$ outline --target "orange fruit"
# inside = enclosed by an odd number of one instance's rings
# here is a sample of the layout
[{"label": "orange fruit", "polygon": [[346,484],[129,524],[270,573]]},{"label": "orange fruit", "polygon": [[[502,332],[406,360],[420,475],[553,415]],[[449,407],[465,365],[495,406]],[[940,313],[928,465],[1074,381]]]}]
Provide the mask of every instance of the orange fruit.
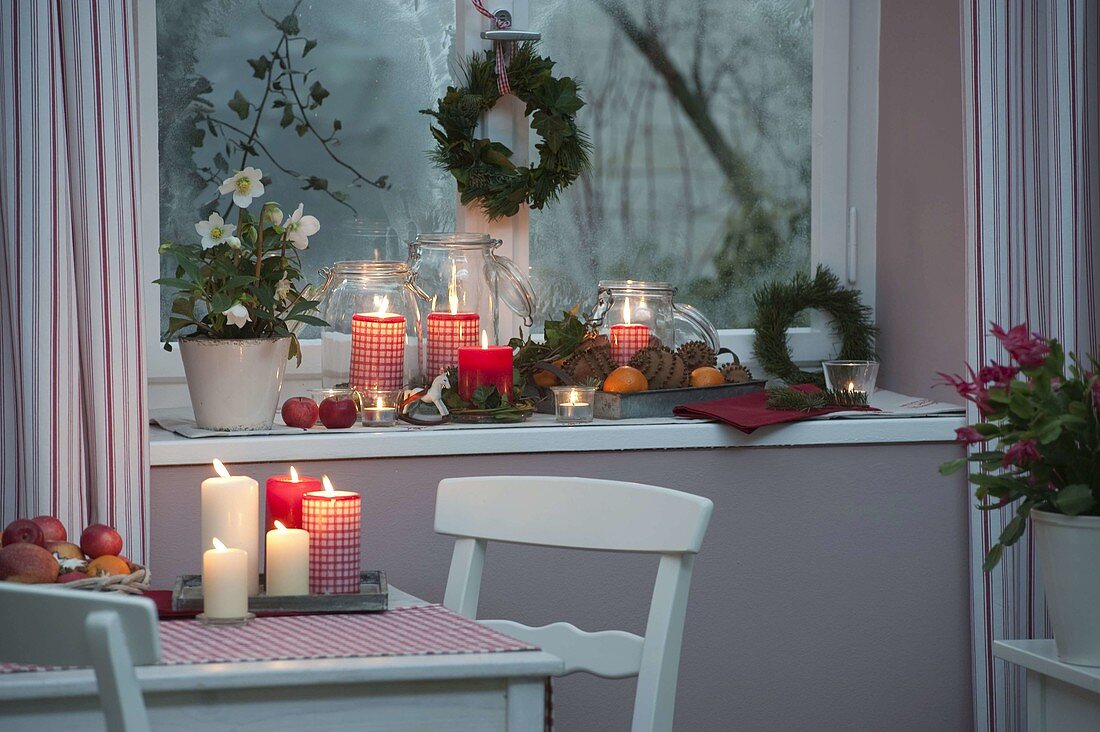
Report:
[{"label": "orange fruit", "polygon": [[125,560],[118,556],[112,555],[104,555],[94,559],[88,563],[86,570],[86,574],[90,577],[109,575],[127,575],[131,573],[130,566]]},{"label": "orange fruit", "polygon": [[640,370],[629,366],[621,366],[612,371],[605,379],[602,387],[603,391],[618,393],[633,393],[649,390],[648,380]]},{"label": "orange fruit", "polygon": [[701,387],[721,385],[725,383],[724,377],[720,370],[714,367],[708,366],[702,366],[692,371],[690,377],[690,383],[692,387]]},{"label": "orange fruit", "polygon": [[[557,376],[549,371],[538,369],[533,372],[533,380],[536,385],[540,387],[547,388],[561,383]],[[559,368],[564,364],[564,359],[558,359],[552,363]]]}]

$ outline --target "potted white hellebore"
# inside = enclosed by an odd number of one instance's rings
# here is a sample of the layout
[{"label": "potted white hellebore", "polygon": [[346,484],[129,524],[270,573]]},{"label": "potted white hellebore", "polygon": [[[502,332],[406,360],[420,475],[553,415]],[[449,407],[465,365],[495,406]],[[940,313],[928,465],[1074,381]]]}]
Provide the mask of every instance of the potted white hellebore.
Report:
[{"label": "potted white hellebore", "polygon": [[165,243],[160,250],[176,257],[176,276],[157,279],[155,283],[178,290],[163,337],[165,350],[172,350],[171,338],[177,335],[197,424],[204,429],[227,431],[271,429],[288,359],[302,357],[296,332],[303,324],[325,325],[312,314],[320,303],[310,297],[311,288],[297,285],[302,278],[299,252],[308,247],[308,237],[318,232],[320,225],[315,217],[303,214],[303,204],[286,218],[276,202],[263,203],[257,218],[248,208],[265,192],[260,169],[247,167],[222,183],[220,193],[231,194],[237,222],[231,225],[217,211],[195,225],[200,243]]}]

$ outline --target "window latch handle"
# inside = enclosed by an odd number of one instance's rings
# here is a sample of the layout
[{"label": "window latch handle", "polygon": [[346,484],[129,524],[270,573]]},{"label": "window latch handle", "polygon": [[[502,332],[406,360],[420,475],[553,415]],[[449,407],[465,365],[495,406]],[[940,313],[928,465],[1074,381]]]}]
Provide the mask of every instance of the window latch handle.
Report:
[{"label": "window latch handle", "polygon": [[508,30],[494,30],[482,31],[480,35],[482,39],[501,42],[506,41],[518,42],[521,41],[536,41],[541,39],[541,33],[532,31],[507,29]]}]

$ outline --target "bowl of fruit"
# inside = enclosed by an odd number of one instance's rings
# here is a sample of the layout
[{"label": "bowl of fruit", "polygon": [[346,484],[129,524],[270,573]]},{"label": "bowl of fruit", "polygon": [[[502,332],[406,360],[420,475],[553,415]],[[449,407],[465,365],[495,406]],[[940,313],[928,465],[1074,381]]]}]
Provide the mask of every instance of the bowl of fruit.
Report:
[{"label": "bowl of fruit", "polygon": [[54,516],[39,516],[32,519],[17,519],[6,526],[0,536],[0,580],[30,584],[56,584],[74,589],[121,592],[138,595],[149,589],[150,574],[147,568],[131,562],[122,554],[124,540],[115,529],[104,524],[94,524],[81,531],[78,543],[71,542],[64,524]]}]

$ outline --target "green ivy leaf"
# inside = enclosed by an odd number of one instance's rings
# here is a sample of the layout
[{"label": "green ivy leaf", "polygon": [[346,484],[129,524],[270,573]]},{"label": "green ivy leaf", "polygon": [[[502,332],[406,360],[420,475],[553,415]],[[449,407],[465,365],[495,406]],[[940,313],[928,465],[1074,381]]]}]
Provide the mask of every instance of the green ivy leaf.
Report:
[{"label": "green ivy leaf", "polygon": [[1088,485],[1082,484],[1074,484],[1067,486],[1056,493],[1053,499],[1053,503],[1061,513],[1071,516],[1076,516],[1093,509],[1096,502]]},{"label": "green ivy leaf", "polygon": [[238,89],[228,104],[228,107],[238,115],[239,119],[244,120],[248,118],[250,105],[248,101]]},{"label": "green ivy leaf", "polygon": [[280,126],[284,128],[288,127],[295,122],[296,116],[289,105],[283,107],[282,116],[280,120]]},{"label": "green ivy leaf", "polygon": [[500,395],[495,386],[484,385],[477,388],[471,396],[472,402],[476,407],[484,409],[493,409],[500,406],[502,400]]},{"label": "green ivy leaf", "polygon": [[305,44],[303,50],[302,54],[303,58],[314,48],[317,46],[317,41],[312,39],[307,39]]},{"label": "green ivy leaf", "polygon": [[333,120],[333,131],[336,132],[342,130],[342,122],[338,119]]},{"label": "green ivy leaf", "polygon": [[194,128],[190,131],[189,138],[189,147],[198,148],[203,146],[205,137],[205,130],[198,128]]},{"label": "green ivy leaf", "polygon": [[320,82],[315,81],[311,86],[308,94],[319,107],[323,102],[330,94],[330,92],[321,85]]},{"label": "green ivy leaf", "polygon": [[295,36],[299,34],[300,30],[298,18],[295,14],[288,14],[283,20],[276,24],[276,28],[289,36]]},{"label": "green ivy leaf", "polygon": [[300,138],[305,135],[309,128],[308,124],[302,123],[295,126],[295,130]]},{"label": "green ivy leaf", "polygon": [[271,67],[271,63],[265,54],[255,59],[247,59],[248,64],[253,68],[253,77],[259,79],[264,79]]}]

